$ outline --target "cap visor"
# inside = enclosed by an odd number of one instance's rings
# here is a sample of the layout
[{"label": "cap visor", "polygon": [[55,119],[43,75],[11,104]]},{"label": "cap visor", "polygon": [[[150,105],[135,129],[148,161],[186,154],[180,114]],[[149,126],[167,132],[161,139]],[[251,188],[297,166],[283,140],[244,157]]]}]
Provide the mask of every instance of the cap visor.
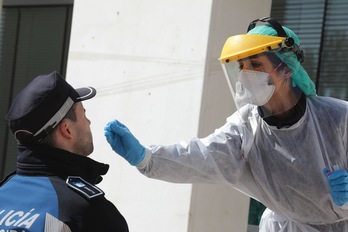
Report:
[{"label": "cap visor", "polygon": [[79,95],[79,97],[75,100],[79,101],[82,101],[87,100],[93,98],[96,94],[96,89],[95,89],[92,87],[83,87],[85,88],[81,88],[75,89]]}]

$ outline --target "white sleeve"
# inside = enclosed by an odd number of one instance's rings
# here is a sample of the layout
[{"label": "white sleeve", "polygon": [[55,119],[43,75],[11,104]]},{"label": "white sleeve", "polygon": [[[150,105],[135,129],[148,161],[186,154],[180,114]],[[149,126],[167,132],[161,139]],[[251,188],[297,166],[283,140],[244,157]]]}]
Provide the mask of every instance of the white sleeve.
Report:
[{"label": "white sleeve", "polygon": [[141,173],[149,177],[171,182],[184,183],[223,183],[227,182],[232,183],[236,182],[240,177],[241,173],[246,162],[241,151],[242,144],[239,132],[237,126],[228,123],[207,137],[202,139],[195,138],[187,142],[182,142],[167,146],[155,145],[148,148],[144,159],[137,167]]}]

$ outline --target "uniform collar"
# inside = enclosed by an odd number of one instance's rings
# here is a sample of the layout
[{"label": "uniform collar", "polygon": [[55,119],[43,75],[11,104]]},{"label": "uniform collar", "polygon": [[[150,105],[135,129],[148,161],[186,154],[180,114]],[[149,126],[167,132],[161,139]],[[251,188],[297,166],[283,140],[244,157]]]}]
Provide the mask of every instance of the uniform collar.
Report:
[{"label": "uniform collar", "polygon": [[69,176],[79,176],[91,183],[94,184],[101,182],[102,176],[106,174],[109,168],[108,164],[100,163],[88,157],[86,157],[63,150],[45,145],[18,145],[17,170],[17,174],[22,175],[51,175],[58,176],[65,180]]}]

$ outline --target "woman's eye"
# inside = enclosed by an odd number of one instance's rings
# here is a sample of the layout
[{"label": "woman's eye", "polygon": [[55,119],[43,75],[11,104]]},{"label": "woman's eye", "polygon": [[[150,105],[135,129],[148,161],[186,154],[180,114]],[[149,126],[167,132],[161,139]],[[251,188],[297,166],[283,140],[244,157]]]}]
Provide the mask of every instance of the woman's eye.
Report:
[{"label": "woman's eye", "polygon": [[260,63],[253,63],[252,65],[254,70],[257,71],[263,71],[262,64]]}]

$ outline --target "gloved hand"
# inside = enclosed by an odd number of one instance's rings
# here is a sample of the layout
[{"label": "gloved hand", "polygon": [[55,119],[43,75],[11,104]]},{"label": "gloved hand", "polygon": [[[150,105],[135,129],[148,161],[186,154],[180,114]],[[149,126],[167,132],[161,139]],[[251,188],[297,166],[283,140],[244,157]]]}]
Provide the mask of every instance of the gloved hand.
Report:
[{"label": "gloved hand", "polygon": [[341,169],[333,172],[326,168],[323,169],[324,174],[327,178],[329,185],[331,197],[336,205],[341,206],[348,202],[348,172],[345,170]]},{"label": "gloved hand", "polygon": [[116,120],[110,122],[105,126],[104,131],[105,136],[107,141],[115,152],[120,155],[128,161],[131,165],[135,166],[139,164],[143,160],[145,156],[145,149],[133,135],[125,125]]}]

